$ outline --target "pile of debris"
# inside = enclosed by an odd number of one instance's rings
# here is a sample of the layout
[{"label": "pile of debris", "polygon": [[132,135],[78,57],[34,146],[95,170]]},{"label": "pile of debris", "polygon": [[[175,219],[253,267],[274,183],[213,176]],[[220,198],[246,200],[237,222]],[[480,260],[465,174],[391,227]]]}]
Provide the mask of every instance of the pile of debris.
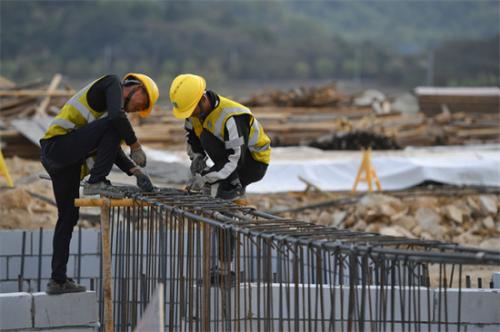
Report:
[{"label": "pile of debris", "polygon": [[330,134],[320,137],[309,144],[309,146],[325,150],[358,150],[370,148],[374,150],[396,150],[400,148],[393,138],[373,133],[360,131],[355,131],[351,132],[334,134]]},{"label": "pile of debris", "polygon": [[39,154],[39,148],[28,137],[39,129],[35,122],[31,125],[30,123],[32,119],[42,119],[44,123],[59,112],[60,108],[75,92],[67,83],[63,81],[61,74],[56,74],[49,83],[42,80],[38,80],[18,85],[0,76],[0,139],[4,155],[8,157],[14,155],[27,158],[38,158]]},{"label": "pile of debris", "polygon": [[345,229],[380,233],[385,235],[453,242],[465,245],[471,245],[500,250],[500,197],[498,192],[482,192],[474,190],[447,189],[442,191],[436,190],[423,192],[416,189],[412,191],[378,194],[379,193],[356,195],[349,194],[315,193],[296,193],[250,196],[249,201],[258,208],[279,214],[283,216],[301,219]]}]

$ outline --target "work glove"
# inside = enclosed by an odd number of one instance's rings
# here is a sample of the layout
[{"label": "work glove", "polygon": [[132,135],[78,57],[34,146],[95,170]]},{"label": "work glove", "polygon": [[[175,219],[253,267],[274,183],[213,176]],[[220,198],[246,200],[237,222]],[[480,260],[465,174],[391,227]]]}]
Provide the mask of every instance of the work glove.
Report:
[{"label": "work glove", "polygon": [[196,173],[191,179],[189,185],[188,183],[187,190],[190,191],[200,191],[204,188],[206,181],[206,179],[198,173]]},{"label": "work glove", "polygon": [[138,169],[133,173],[136,178],[136,182],[138,187],[143,191],[147,192],[151,192],[155,189],[149,177]]},{"label": "work glove", "polygon": [[192,160],[190,167],[191,174],[194,175],[201,172],[206,166],[206,161],[207,157],[201,154],[196,154],[194,158]]},{"label": "work glove", "polygon": [[141,167],[145,167],[146,165],[146,155],[142,149],[143,148],[139,146],[138,148],[134,149],[131,148],[130,152],[130,156],[135,163],[139,166]]}]

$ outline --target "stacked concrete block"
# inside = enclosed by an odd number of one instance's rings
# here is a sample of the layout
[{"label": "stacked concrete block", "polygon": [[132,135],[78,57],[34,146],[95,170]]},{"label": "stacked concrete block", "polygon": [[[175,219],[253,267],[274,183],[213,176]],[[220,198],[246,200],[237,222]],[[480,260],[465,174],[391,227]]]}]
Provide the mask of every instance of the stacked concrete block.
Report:
[{"label": "stacked concrete block", "polygon": [[60,295],[54,295],[50,296],[45,293],[12,293],[0,294],[0,331],[53,331],[57,330],[85,332],[96,331],[98,325],[97,300],[95,292],[87,292],[83,293],[72,293]]}]

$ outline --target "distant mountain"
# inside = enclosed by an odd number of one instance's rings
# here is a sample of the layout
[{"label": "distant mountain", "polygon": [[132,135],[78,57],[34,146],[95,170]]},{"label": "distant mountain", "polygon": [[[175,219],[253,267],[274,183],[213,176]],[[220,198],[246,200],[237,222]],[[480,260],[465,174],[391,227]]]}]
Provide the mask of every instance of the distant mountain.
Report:
[{"label": "distant mountain", "polygon": [[[124,73],[133,69],[152,73],[166,80],[180,72],[194,71],[207,75],[213,80],[237,79],[344,78],[386,80],[396,84],[421,84],[429,75],[429,54],[450,42],[479,41],[487,46],[469,54],[467,64],[477,51],[478,58],[486,59],[481,80],[474,76],[478,68],[476,63],[473,71],[463,67],[461,57],[453,57],[445,73],[444,82],[478,82],[497,73],[498,46],[499,20],[499,1],[277,1],[31,1],[0,1],[0,73],[16,79],[52,75],[55,71],[76,77],[90,77],[106,72]],[[440,50],[440,54],[447,63],[448,55]],[[434,65],[433,70],[439,71],[439,60]],[[459,78],[454,76],[455,70],[461,70]]]}]

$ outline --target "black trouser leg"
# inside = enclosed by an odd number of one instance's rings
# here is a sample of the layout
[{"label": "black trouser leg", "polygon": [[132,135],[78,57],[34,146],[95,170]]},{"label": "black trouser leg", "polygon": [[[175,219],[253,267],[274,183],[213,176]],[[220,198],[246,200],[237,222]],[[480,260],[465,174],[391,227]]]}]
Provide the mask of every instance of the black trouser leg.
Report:
[{"label": "black trouser leg", "polygon": [[110,172],[120,147],[120,138],[118,133],[112,124],[110,119],[104,118],[92,122],[66,135],[58,136],[41,142],[42,146],[42,158],[44,165],[49,173],[56,172],[60,169],[73,164],[81,164],[92,154],[96,152],[96,156],[95,163],[90,172],[90,183],[102,181]]},{"label": "black trouser leg", "polygon": [[265,176],[268,166],[268,165],[253,159],[250,154],[250,151],[247,151],[247,157],[244,162],[240,168],[238,172],[240,181],[244,188],[250,184],[256,182],[260,180]]},{"label": "black trouser leg", "polygon": [[52,178],[53,188],[58,210],[58,218],[53,239],[52,278],[62,283],[66,278],[66,267],[69,255],[69,249],[73,228],[77,223],[79,215],[79,209],[74,206],[74,199],[79,197],[79,190],[81,166],[87,157],[96,152],[96,160],[91,172],[91,178],[89,182],[97,182],[102,180],[109,174],[119,149],[119,135],[108,118],[94,121],[68,134],[41,141],[42,153],[42,163]]},{"label": "black trouser leg", "polygon": [[79,215],[79,208],[74,206],[74,199],[79,197],[80,173],[80,165],[76,164],[65,168],[57,173],[51,175],[53,185],[53,189],[58,209],[58,218],[54,233],[53,242],[52,269],[52,279],[63,283],[66,279],[66,268],[69,256],[69,247],[72,236],[73,228],[77,223]]}]

